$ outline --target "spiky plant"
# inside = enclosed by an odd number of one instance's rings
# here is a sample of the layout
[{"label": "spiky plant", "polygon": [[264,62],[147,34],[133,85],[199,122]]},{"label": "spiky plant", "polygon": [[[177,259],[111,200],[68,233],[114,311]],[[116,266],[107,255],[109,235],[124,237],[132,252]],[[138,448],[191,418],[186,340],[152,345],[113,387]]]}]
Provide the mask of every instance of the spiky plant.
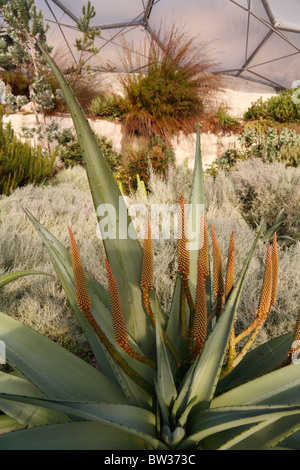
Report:
[{"label": "spiky plant", "polygon": [[[44,242],[67,296],[92,348],[99,367],[96,369],[53,342],[4,314],[0,314],[1,339],[6,345],[8,362],[17,370],[15,374],[0,374],[0,407],[4,414],[0,418],[0,449],[145,449],[185,451],[189,449],[274,449],[283,441],[286,448],[299,445],[296,433],[291,443],[286,437],[300,429],[300,380],[295,358],[299,327],[295,335],[287,334],[249,351],[270,312],[276,296],[278,264],[275,235],[272,248],[267,246],[266,266],[256,317],[247,330],[238,336],[234,329],[239,300],[251,258],[263,231],[261,227],[239,274],[235,276],[235,259],[234,236],[230,238],[226,274],[216,235],[212,227],[213,273],[209,269],[209,236],[203,211],[198,232],[203,235],[203,243],[193,250],[186,244],[189,238],[185,200],[181,195],[178,207],[181,232],[178,247],[179,267],[171,309],[167,321],[163,316],[153,285],[153,265],[150,215],[147,216],[146,235],[143,250],[135,237],[104,238],[108,284],[108,292],[85,272],[74,236],[70,228],[71,253],[28,212],[28,216]],[[60,84],[74,121],[82,148],[95,208],[104,203],[126,210],[125,203],[89,126],[68,85],[47,53],[43,52]],[[194,175],[189,208],[205,203],[200,145],[200,134],[198,128]],[[128,214],[126,220],[117,219],[117,234],[132,227]],[[241,347],[236,347],[243,339],[246,343]]]}]

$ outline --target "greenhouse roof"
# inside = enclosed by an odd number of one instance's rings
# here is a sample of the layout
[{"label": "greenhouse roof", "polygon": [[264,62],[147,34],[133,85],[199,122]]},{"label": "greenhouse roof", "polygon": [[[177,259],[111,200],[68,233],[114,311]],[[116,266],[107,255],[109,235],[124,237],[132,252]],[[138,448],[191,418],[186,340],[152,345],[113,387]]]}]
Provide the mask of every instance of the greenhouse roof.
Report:
[{"label": "greenhouse roof", "polygon": [[[92,26],[101,28],[101,36],[96,39],[96,45],[100,50],[97,60],[92,64],[100,69],[121,70],[121,58],[125,37],[127,44],[137,45],[141,39],[153,37],[158,30],[169,26],[173,23],[180,24],[191,37],[197,36],[201,42],[210,42],[219,65],[213,71],[269,84],[273,86],[289,88],[300,76],[300,0],[216,0],[112,0],[108,2],[103,0],[91,1],[97,14],[92,21]],[[81,34],[76,28],[76,23],[82,15],[82,6],[88,2],[84,0],[36,0],[37,6],[43,10],[45,18],[51,26],[49,32],[49,41],[54,47],[70,55],[70,60],[77,61],[75,41]]]}]

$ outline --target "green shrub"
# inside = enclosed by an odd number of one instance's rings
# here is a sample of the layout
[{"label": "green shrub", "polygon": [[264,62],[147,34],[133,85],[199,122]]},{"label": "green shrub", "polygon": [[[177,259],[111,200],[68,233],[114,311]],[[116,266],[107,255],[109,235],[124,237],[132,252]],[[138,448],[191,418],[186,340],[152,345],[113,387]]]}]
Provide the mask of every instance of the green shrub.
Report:
[{"label": "green shrub", "polygon": [[220,107],[217,112],[217,113],[214,114],[214,116],[218,121],[220,125],[223,129],[232,130],[236,129],[238,127],[239,123],[238,119],[235,118],[230,115],[227,110]]},{"label": "green shrub", "polygon": [[[60,151],[60,159],[64,164],[66,168],[75,166],[76,165],[83,165],[82,152],[78,141],[70,131],[69,129],[65,129],[59,137],[59,142],[61,146]],[[115,171],[119,168],[122,163],[122,154],[113,149],[113,143],[104,136],[97,136],[97,140],[100,147],[108,163],[113,171]]]},{"label": "green shrub", "polygon": [[21,142],[15,135],[10,124],[5,127],[1,121],[0,128],[0,194],[8,195],[19,186],[23,186],[32,183],[37,184],[48,178],[53,174],[56,155],[54,151],[51,156],[43,152],[42,147],[32,147],[27,143]]},{"label": "green shrub", "polygon": [[280,161],[284,163],[288,166],[296,167],[300,166],[300,143],[296,144],[286,144],[282,146],[279,152],[278,159]]},{"label": "green shrub", "polygon": [[206,169],[206,173],[211,176],[215,177],[220,170],[229,171],[233,169],[238,161],[256,158],[260,158],[266,163],[281,162],[288,166],[298,167],[300,160],[300,136],[295,130],[286,128],[280,131],[271,127],[264,128],[259,124],[252,126],[246,126],[238,140],[238,144],[226,151],[223,156],[215,161]]},{"label": "green shrub", "polygon": [[122,114],[120,108],[120,98],[115,97],[111,95],[107,95],[102,96],[100,95],[93,99],[90,106],[90,111],[96,116],[103,118],[116,119],[120,119]]},{"label": "green shrub", "polygon": [[271,119],[271,120],[282,123],[300,123],[300,104],[294,104],[291,96],[295,93],[295,89],[287,89],[282,92],[278,95],[270,98],[263,103],[262,97],[254,103],[252,105],[247,111],[244,115],[244,120],[255,120],[263,118]]}]

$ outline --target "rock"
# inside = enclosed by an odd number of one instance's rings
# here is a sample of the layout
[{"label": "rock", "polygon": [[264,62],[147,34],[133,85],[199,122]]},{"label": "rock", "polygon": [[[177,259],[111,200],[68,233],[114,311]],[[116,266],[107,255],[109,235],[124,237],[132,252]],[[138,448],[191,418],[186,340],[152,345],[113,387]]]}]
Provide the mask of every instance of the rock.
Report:
[{"label": "rock", "polygon": [[24,105],[20,108],[20,111],[24,113],[28,113],[33,114],[35,112],[35,108],[33,102],[30,102]]}]

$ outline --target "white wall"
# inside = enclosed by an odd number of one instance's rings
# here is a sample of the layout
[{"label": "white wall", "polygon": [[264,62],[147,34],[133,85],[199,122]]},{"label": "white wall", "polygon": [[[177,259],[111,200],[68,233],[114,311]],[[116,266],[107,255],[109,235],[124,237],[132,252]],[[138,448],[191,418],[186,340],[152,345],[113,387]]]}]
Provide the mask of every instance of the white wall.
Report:
[{"label": "white wall", "polygon": [[[277,93],[269,86],[234,77],[223,77],[223,85],[222,90],[215,96],[216,103],[227,107],[231,115],[240,119],[252,103],[261,97],[265,100]],[[215,159],[221,156],[233,143],[237,141],[237,136],[233,134],[228,136],[215,135],[211,133],[202,133],[201,137],[203,164],[207,165],[211,164]],[[188,157],[189,167],[193,167],[195,152],[196,133],[187,137],[181,134],[179,137],[172,140],[172,145],[174,149],[177,163],[182,165]],[[124,144],[124,137],[122,133],[122,126],[106,120],[90,120],[92,127],[98,135],[104,135],[113,142],[113,145],[116,150],[121,151]],[[17,133],[21,133],[21,127],[26,126],[30,127],[35,125],[35,118],[33,114],[16,113],[8,116],[4,116],[4,122],[11,121],[13,127]],[[110,73],[99,74],[99,80],[104,88],[104,90],[110,89],[110,92],[120,93],[121,89],[116,74]],[[73,127],[71,118],[67,116],[54,117],[58,123],[60,128],[69,127]]]}]

